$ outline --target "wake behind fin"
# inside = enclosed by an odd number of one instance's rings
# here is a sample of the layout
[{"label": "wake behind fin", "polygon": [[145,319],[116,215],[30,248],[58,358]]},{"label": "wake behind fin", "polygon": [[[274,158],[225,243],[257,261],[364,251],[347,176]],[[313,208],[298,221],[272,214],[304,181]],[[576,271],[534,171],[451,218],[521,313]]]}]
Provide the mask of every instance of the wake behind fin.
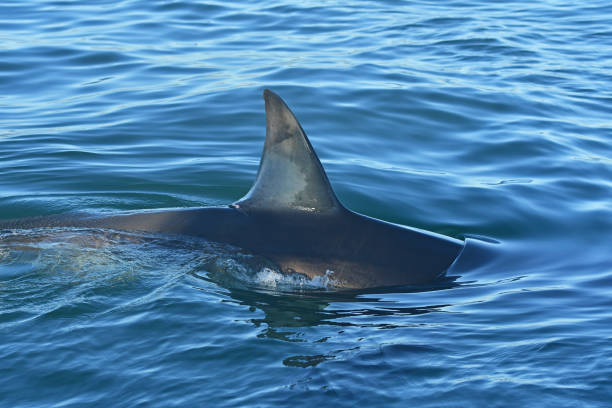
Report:
[{"label": "wake behind fin", "polygon": [[283,100],[273,92],[266,89],[264,93],[266,116],[266,138],[258,172],[255,182],[248,193],[241,199],[232,205],[245,210],[285,210],[319,212],[329,212],[343,208],[334,193],[323,168],[304,131],[295,116]]}]

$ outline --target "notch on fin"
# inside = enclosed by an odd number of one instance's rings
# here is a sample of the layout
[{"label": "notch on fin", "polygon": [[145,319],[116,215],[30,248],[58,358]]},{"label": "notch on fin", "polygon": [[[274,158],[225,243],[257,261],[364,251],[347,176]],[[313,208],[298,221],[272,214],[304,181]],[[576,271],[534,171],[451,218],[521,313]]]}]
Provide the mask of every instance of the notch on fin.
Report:
[{"label": "notch on fin", "polygon": [[232,206],[246,210],[285,210],[319,212],[328,212],[344,208],[337,199],[321,164],[298,120],[282,99],[272,91],[265,89],[264,94],[266,117],[266,138],[258,172],[255,182],[248,193]]}]

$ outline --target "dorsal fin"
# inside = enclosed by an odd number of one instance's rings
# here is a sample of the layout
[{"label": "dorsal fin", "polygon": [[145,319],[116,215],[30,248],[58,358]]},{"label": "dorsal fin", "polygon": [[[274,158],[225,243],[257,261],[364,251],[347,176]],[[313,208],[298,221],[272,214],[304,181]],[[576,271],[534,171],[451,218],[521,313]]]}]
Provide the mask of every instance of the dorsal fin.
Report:
[{"label": "dorsal fin", "polygon": [[258,172],[255,182],[247,194],[232,206],[246,210],[285,210],[319,212],[328,212],[343,208],[335,196],[324,170],[305,133],[295,116],[282,99],[272,91],[265,89],[264,94],[266,117],[266,138]]}]

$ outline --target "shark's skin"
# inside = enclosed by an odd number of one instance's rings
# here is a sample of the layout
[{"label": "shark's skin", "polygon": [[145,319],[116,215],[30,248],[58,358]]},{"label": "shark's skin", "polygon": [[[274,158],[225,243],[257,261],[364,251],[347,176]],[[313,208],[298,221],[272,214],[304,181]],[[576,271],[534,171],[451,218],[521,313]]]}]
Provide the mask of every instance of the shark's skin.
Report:
[{"label": "shark's skin", "polygon": [[240,200],[226,207],[194,208],[123,214],[107,217],[54,216],[22,219],[0,222],[0,230],[51,227],[105,228],[118,230],[190,235],[243,248],[271,260],[284,272],[304,274],[311,278],[328,274],[342,288],[367,288],[402,285],[426,285],[442,278],[464,248],[463,241],[425,231],[380,221],[348,210],[337,200],[321,164],[297,119],[281,98],[267,89],[264,93],[267,123],[266,141],[256,181],[247,195]]}]

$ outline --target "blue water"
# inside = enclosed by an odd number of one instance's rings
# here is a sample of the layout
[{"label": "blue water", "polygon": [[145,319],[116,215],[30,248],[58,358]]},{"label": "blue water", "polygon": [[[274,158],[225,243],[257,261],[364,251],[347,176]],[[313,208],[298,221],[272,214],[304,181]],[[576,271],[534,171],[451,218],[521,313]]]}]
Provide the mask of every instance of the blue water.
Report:
[{"label": "blue water", "polygon": [[609,2],[514,1],[382,2],[264,1],[198,3],[194,1],[7,1],[0,4],[0,219],[79,211],[109,213],[125,210],[220,205],[239,199],[254,181],[265,132],[262,90],[269,87],[284,97],[302,122],[341,201],[351,209],[375,217],[460,238],[475,237],[490,242],[491,258],[453,270],[457,286],[418,292],[407,288],[342,293],[282,280],[254,260],[221,246],[189,239],[76,229],[0,232],[0,407],[334,406],[478,406],[607,407],[612,399],[612,11]]}]

